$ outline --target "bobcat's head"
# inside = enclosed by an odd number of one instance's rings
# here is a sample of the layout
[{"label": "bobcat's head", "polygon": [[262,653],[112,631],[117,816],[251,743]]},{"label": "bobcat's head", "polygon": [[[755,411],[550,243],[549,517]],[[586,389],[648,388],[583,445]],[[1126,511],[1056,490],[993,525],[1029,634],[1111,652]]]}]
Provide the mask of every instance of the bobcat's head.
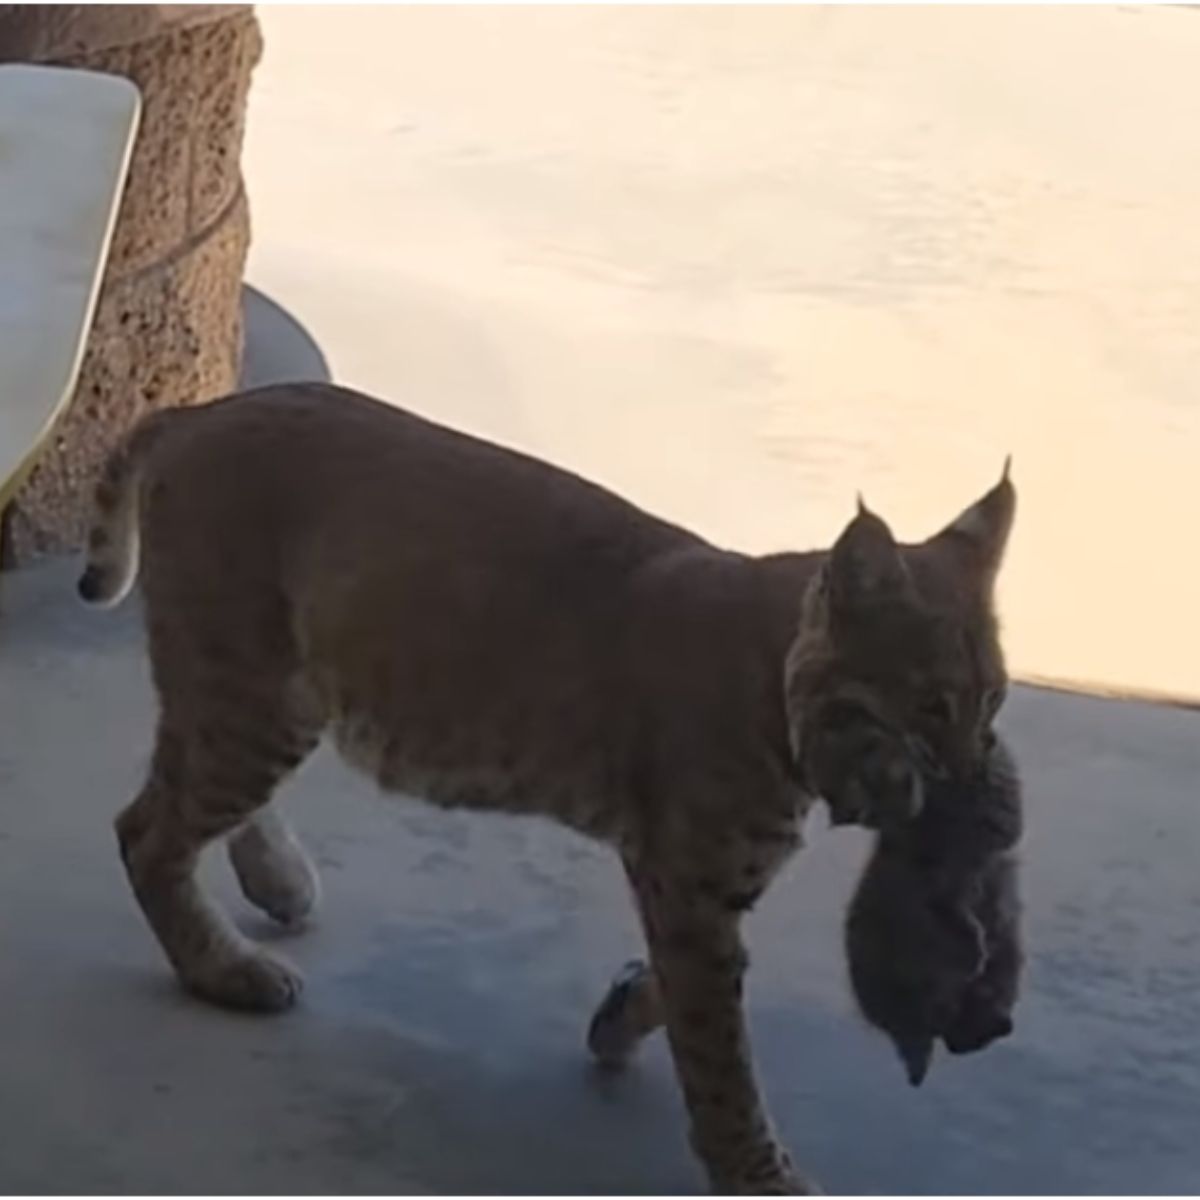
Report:
[{"label": "bobcat's head", "polygon": [[793,752],[808,787],[827,801],[834,821],[879,827],[914,816],[922,804],[922,778],[971,779],[992,741],[991,724],[1004,698],[1007,680],[994,610],[994,586],[1014,516],[1016,495],[1006,467],[1001,482],[939,533],[918,545],[898,545],[886,523],[863,505],[832,548],[804,595],[800,626],[786,663],[786,696]]}]

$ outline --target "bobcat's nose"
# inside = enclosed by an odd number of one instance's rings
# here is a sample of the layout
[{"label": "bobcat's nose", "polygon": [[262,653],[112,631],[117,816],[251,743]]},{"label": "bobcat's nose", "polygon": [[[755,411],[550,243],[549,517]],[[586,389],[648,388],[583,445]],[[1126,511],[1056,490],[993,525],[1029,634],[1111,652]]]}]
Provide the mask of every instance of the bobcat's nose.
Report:
[{"label": "bobcat's nose", "polygon": [[977,780],[985,767],[989,747],[987,739],[979,730],[972,729],[961,737],[955,740],[948,749],[946,765],[950,776],[964,784]]},{"label": "bobcat's nose", "polygon": [[975,779],[982,768],[986,759],[987,749],[986,739],[975,729],[968,729],[940,740],[936,747],[923,738],[912,738],[912,752],[926,778],[942,781],[952,780],[964,785]]},{"label": "bobcat's nose", "polygon": [[872,764],[873,768],[864,780],[866,799],[863,824],[870,828],[881,829],[903,825],[916,818],[924,807],[925,796],[921,770],[911,756],[897,752],[893,745],[886,754],[881,753]]}]

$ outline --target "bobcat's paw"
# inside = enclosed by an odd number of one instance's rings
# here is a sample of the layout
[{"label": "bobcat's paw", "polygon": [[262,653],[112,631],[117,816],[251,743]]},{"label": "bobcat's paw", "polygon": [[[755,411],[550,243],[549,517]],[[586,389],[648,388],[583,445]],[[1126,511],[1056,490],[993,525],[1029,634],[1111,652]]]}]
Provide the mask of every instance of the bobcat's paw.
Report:
[{"label": "bobcat's paw", "polygon": [[611,1069],[618,1069],[627,1063],[641,1041],[657,1024],[653,976],[649,965],[638,959],[625,964],[592,1017],[587,1034],[588,1049],[598,1064]]},{"label": "bobcat's paw", "polygon": [[245,1011],[266,1013],[283,1011],[293,1006],[302,990],[303,982],[298,972],[276,957],[260,950],[248,950],[224,958],[186,977],[183,982],[192,992],[220,1006]]},{"label": "bobcat's paw", "polygon": [[822,1195],[822,1190],[815,1182],[796,1169],[789,1155],[781,1149],[774,1146],[765,1162],[760,1162],[752,1169],[742,1169],[726,1182],[714,1178],[712,1190],[717,1194],[748,1195]]}]

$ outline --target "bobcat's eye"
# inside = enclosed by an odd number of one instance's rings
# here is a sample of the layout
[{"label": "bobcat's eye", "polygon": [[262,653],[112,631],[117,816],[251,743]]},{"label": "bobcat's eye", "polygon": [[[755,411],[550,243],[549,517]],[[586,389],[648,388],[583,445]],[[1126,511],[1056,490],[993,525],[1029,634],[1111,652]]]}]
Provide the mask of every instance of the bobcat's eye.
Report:
[{"label": "bobcat's eye", "polygon": [[919,708],[919,714],[923,721],[929,725],[944,726],[953,723],[955,712],[953,702],[949,695],[945,693],[934,693],[925,697],[921,702]]},{"label": "bobcat's eye", "polygon": [[826,704],[821,713],[821,724],[828,732],[839,733],[855,727],[874,724],[872,714],[863,706],[851,700],[837,699]]}]

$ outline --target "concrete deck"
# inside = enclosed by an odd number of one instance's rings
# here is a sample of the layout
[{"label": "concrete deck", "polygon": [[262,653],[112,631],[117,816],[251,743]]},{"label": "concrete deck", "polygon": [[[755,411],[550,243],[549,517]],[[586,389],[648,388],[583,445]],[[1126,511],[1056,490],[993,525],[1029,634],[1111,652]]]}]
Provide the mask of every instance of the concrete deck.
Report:
[{"label": "concrete deck", "polygon": [[[625,1078],[601,1080],[587,1068],[581,1038],[590,1009],[638,938],[616,867],[606,853],[537,821],[446,817],[408,802],[384,802],[324,751],[289,788],[289,806],[323,866],[327,900],[318,926],[285,946],[310,979],[301,1007],[283,1018],[240,1018],[204,1008],[178,993],[125,888],[108,822],[136,785],[148,746],[151,710],[135,603],[110,615],[87,612],[72,597],[72,563],[5,577],[0,642],[0,1020],[0,1191],[313,1192],[685,1192],[701,1186],[684,1145],[681,1112],[661,1042]],[[751,1012],[766,1084],[785,1139],[831,1192],[1196,1192],[1200,1187],[1195,1115],[1200,1083],[1199,719],[1194,712],[1018,690],[1003,721],[1025,765],[1031,815],[1024,872],[1032,959],[1014,1038],[976,1057],[938,1060],[925,1089],[910,1091],[888,1047],[853,1016],[839,954],[838,919],[864,845],[858,832],[821,830],[752,918]],[[262,929],[214,858],[213,881],[249,930]]]}]

